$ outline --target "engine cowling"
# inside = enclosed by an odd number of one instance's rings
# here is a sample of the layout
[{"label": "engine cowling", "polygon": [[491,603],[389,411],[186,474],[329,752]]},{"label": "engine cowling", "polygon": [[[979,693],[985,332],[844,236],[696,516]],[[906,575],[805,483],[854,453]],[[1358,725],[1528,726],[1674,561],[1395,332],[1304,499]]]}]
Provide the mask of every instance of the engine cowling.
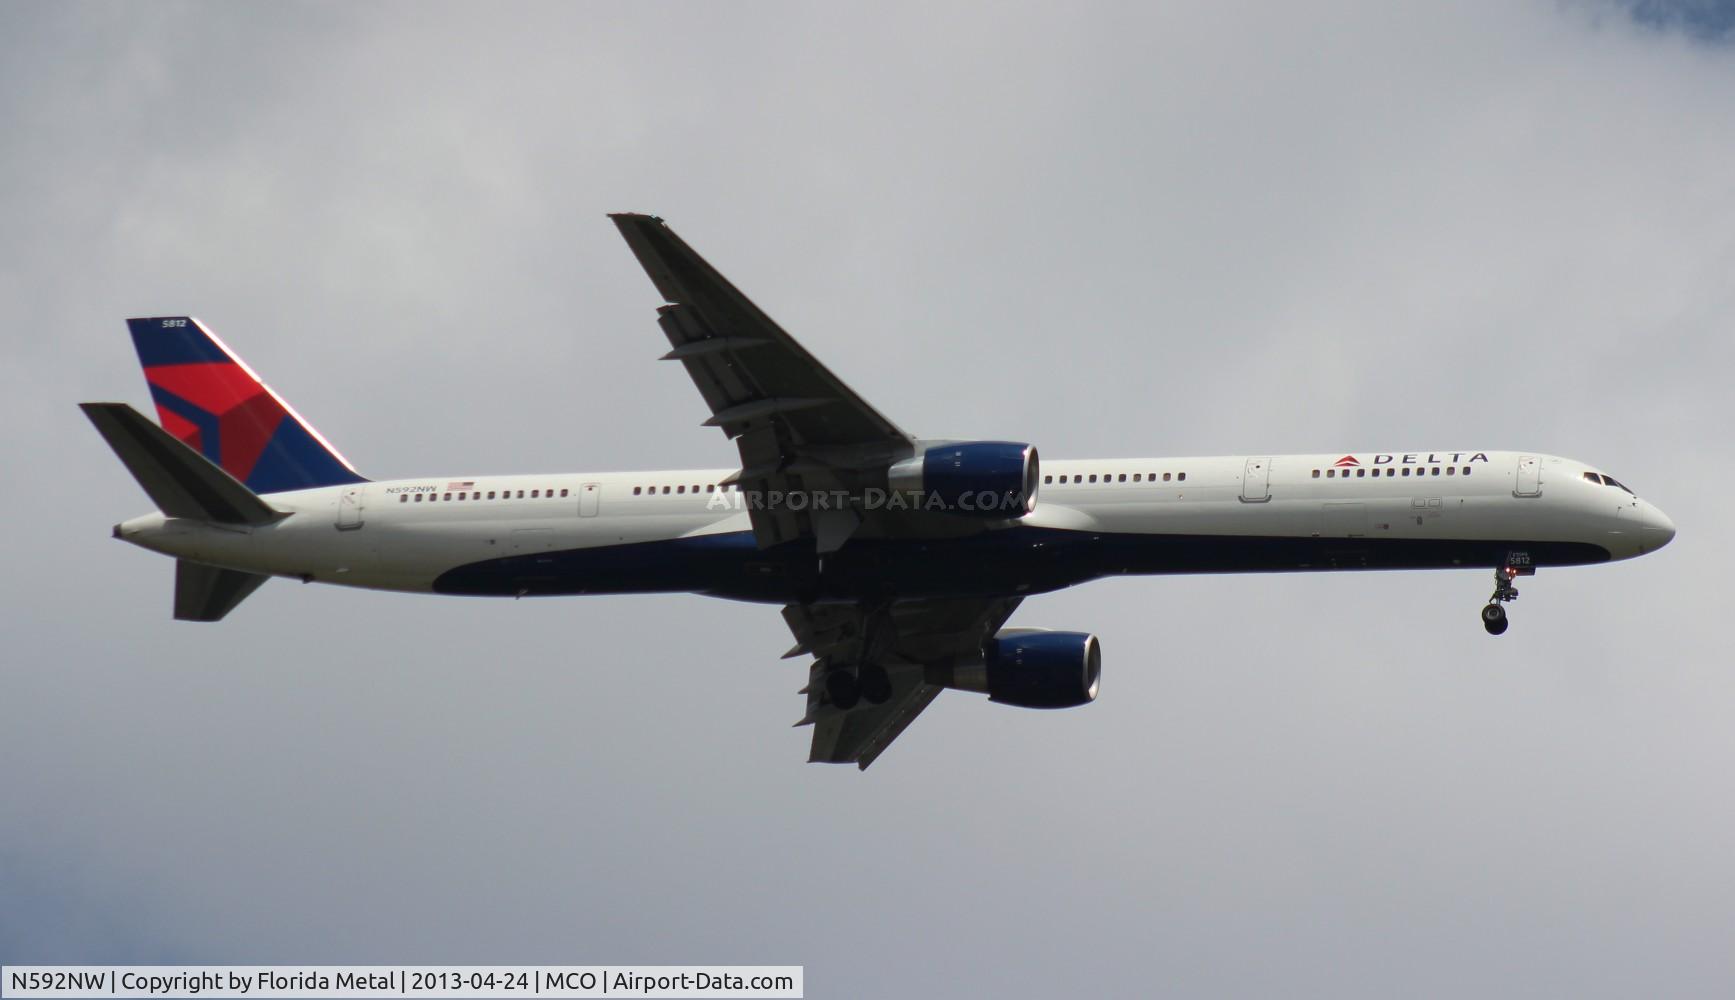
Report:
[{"label": "engine cowling", "polygon": [[972,517],[1001,519],[1020,518],[1034,510],[1041,477],[1038,454],[1035,446],[1013,442],[982,441],[949,443],[928,446],[919,454],[892,464],[888,470],[888,485],[893,492],[918,495],[923,509],[933,508]]},{"label": "engine cowling", "polygon": [[1100,643],[1094,634],[1029,628],[1003,629],[985,643],[979,660],[928,671],[928,681],[942,686],[987,693],[993,701],[1029,708],[1066,708],[1086,704],[1096,699],[1100,687],[1101,659]]}]

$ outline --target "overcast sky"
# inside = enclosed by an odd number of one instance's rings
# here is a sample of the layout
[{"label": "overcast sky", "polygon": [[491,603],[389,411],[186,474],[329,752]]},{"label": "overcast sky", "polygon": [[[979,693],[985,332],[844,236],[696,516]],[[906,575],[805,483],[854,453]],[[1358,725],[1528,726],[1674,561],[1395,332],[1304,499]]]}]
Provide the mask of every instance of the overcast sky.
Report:
[{"label": "overcast sky", "polygon": [[[1735,301],[1735,57],[1728,4],[1376,3],[1361,4],[373,6],[3,4],[0,16],[0,350],[7,569],[0,582],[0,961],[805,964],[808,996],[1727,996],[1735,976],[1735,688],[1728,634]],[[172,562],[107,537],[149,503],[73,406],[80,400],[149,401],[121,320],[177,312],[201,316],[371,477],[726,465],[736,458],[681,371],[658,363],[657,296],[606,218],[619,209],[657,212],[875,406],[918,435],[1033,440],[1047,457],[1526,448],[1595,462],[1665,509],[1681,528],[1673,547],[1640,561],[1538,574],[1499,640],[1479,628],[1487,572],[1133,579],[1027,600],[1013,623],[1095,631],[1107,655],[1102,700],[1073,712],[1030,713],[948,693],[868,772],[806,764],[799,665],[775,608],[677,596],[486,602],[271,583],[217,626],[170,621]]]}]

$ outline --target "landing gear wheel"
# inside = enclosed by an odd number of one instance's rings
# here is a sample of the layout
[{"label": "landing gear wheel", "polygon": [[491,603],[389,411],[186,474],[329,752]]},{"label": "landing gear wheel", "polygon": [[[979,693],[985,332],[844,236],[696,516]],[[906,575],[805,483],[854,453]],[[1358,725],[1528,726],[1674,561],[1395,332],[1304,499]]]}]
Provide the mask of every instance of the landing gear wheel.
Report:
[{"label": "landing gear wheel", "polygon": [[892,696],[892,684],[888,673],[883,667],[876,664],[866,664],[857,669],[857,683],[860,696],[863,700],[876,705],[885,703]]},{"label": "landing gear wheel", "polygon": [[1490,635],[1500,635],[1506,631],[1509,624],[1504,607],[1496,603],[1487,604],[1482,610],[1481,616],[1485,629]]},{"label": "landing gear wheel", "polygon": [[826,692],[831,703],[840,710],[848,711],[857,705],[861,697],[861,691],[856,675],[846,670],[834,670],[825,677]]},{"label": "landing gear wheel", "polygon": [[1503,565],[1495,569],[1495,590],[1480,614],[1486,631],[1492,635],[1502,635],[1507,629],[1509,624],[1503,604],[1517,600],[1519,593],[1513,583],[1514,578],[1519,575],[1533,573],[1535,569],[1524,569],[1511,565]]}]

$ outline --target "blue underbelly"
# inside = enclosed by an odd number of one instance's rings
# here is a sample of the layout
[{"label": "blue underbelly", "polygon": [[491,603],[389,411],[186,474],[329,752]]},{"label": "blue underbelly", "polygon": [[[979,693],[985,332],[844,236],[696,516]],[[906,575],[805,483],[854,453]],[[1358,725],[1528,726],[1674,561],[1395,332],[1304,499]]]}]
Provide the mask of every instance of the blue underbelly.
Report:
[{"label": "blue underbelly", "polygon": [[780,603],[819,600],[873,601],[927,597],[1008,596],[1047,592],[1110,575],[1129,575],[1374,569],[1495,568],[1513,551],[1526,551],[1536,567],[1607,562],[1609,550],[1589,543],[1512,540],[1460,540],[1206,536],[1094,533],[1018,527],[962,538],[925,540],[855,539],[820,561],[809,541],[759,550],[750,531],[502,557],[456,567],[435,579],[435,592],[468,595],[511,596],[692,592],[744,600]]}]

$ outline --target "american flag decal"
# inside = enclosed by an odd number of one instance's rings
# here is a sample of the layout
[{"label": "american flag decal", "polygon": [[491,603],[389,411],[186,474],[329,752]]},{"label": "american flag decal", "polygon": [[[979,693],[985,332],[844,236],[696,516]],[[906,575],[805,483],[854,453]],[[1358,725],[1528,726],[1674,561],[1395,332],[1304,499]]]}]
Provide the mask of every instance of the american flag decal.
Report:
[{"label": "american flag decal", "polygon": [[446,487],[446,491],[466,491],[474,488],[474,481],[463,481],[461,482],[450,482]]}]

